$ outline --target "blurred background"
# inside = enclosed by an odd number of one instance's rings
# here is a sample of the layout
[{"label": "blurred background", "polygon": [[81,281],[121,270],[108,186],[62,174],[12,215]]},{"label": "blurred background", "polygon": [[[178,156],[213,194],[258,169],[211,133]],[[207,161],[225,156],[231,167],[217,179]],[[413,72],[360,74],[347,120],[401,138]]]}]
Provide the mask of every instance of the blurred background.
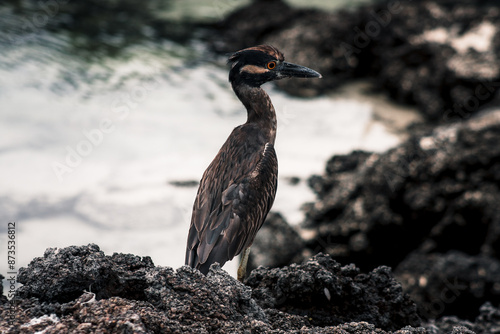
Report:
[{"label": "blurred background", "polygon": [[[426,229],[414,243],[403,238],[393,245],[408,246],[422,250],[436,250],[436,239],[431,244],[423,242],[429,231],[445,231],[448,226],[461,237],[455,244],[467,244],[467,238],[476,233],[474,227],[461,230],[470,220],[482,220],[479,239],[489,241],[466,249],[466,254],[498,257],[500,252],[499,223],[500,216],[487,210],[498,198],[498,157],[486,155],[462,169],[459,161],[442,175],[450,180],[465,180],[477,191],[484,179],[467,177],[473,170],[487,168],[488,200],[464,211],[446,209],[467,190],[447,185],[445,191],[423,202],[418,191],[409,193],[408,179],[426,191],[434,182],[426,168],[413,175],[412,163],[427,159],[429,169],[437,159],[407,150],[399,157],[386,157],[396,166],[371,193],[373,198],[387,195],[390,209],[401,217],[388,223],[376,207],[359,201],[334,202],[342,193],[328,197],[332,188],[345,190],[352,200],[351,173],[342,179],[332,179],[331,174],[354,170],[362,161],[369,167],[386,152],[409,140],[434,149],[432,138],[421,143],[422,136],[433,131],[448,134],[475,115],[499,106],[500,68],[500,10],[495,1],[360,1],[279,0],[267,1],[201,0],[122,1],[4,0],[0,6],[0,243],[5,246],[7,222],[17,223],[18,267],[27,265],[34,257],[42,256],[46,248],[95,243],[107,254],[119,252],[151,257],[156,265],[178,267],[184,264],[185,243],[199,178],[233,128],[246,121],[246,112],[228,85],[227,56],[237,50],[264,42],[280,48],[287,60],[322,72],[323,80],[285,80],[265,86],[278,113],[278,132],[276,146],[280,168],[278,193],[272,211],[279,212],[295,233],[305,250],[298,250],[284,262],[299,260],[322,250],[347,263],[354,261],[365,270],[384,264],[396,266],[410,253],[391,247],[385,238],[372,245],[364,233],[371,223],[360,218],[365,213],[385,226],[371,236],[397,236],[406,221]],[[500,299],[500,286],[490,279],[486,291]],[[342,206],[352,208],[354,213],[338,223]],[[498,113],[489,117],[485,124],[497,123]],[[382,256],[370,258],[382,243]],[[491,148],[498,144],[494,136],[488,138]],[[234,275],[236,263],[224,267]],[[7,272],[4,262],[0,262],[1,273]],[[403,202],[420,203],[417,209]],[[443,313],[430,309],[431,316]],[[406,232],[415,235],[416,226]]]}]

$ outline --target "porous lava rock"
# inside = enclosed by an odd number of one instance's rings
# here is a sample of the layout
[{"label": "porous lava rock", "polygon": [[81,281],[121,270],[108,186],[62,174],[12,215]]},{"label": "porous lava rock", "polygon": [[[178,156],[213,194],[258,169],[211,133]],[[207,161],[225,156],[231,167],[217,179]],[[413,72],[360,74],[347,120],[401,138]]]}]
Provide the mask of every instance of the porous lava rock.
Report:
[{"label": "porous lava rock", "polygon": [[[500,256],[500,147],[500,110],[492,109],[463,122],[440,126],[422,135],[415,135],[397,147],[381,154],[358,152],[343,156],[335,156],[328,162],[325,175],[310,178],[310,184],[318,196],[318,200],[308,206],[303,228],[308,231],[305,255],[323,251],[343,264],[354,263],[364,270],[370,270],[377,266],[386,265],[396,268],[397,275],[421,308],[436,300],[446,287],[444,282],[457,280],[467,287],[454,298],[444,303],[437,315],[452,314],[473,320],[480,305],[486,302],[500,303],[498,268]],[[423,312],[432,315],[437,312]]]},{"label": "porous lava rock", "polygon": [[417,315],[414,303],[402,293],[401,285],[393,279],[391,271],[388,267],[380,267],[367,274],[362,274],[354,265],[342,266],[328,256],[320,254],[300,265],[293,264],[288,267],[271,269],[260,267],[251,273],[246,282],[253,290],[252,295],[262,307],[278,309],[287,313],[300,315],[306,317],[314,326],[328,326],[340,324],[350,321],[365,321],[387,330],[396,330],[407,325],[417,326],[421,323]]},{"label": "porous lava rock", "polygon": [[[187,266],[176,269],[154,266],[150,259],[127,254],[105,255],[96,244],[85,246],[75,246],[59,249],[48,249],[43,257],[34,259],[27,267],[20,270],[20,280],[23,284],[14,300],[8,300],[3,295],[0,299],[0,333],[7,333],[260,333],[282,334],[286,333],[389,334],[448,334],[493,333],[497,329],[500,310],[489,304],[483,305],[475,322],[460,319],[456,317],[445,317],[434,322],[420,323],[415,304],[402,292],[401,285],[393,278],[389,267],[380,267],[366,274],[361,273],[354,265],[342,266],[327,255],[319,254],[300,265],[294,265],[280,269],[259,268],[250,274],[245,285],[231,277],[215,263],[206,276]],[[89,288],[89,280],[92,276],[97,284]],[[130,284],[132,276],[136,287]],[[121,289],[115,284],[124,284]]]}]

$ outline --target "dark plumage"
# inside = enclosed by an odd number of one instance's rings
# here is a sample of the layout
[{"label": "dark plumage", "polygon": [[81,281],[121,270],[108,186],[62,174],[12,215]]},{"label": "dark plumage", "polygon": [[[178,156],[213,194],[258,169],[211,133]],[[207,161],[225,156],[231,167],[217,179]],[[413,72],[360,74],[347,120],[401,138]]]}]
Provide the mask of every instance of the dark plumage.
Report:
[{"label": "dark plumage", "polygon": [[274,148],[276,133],[276,114],[270,98],[260,86],[266,82],[288,77],[322,77],[319,73],[305,67],[285,62],[283,54],[274,47],[267,45],[262,45],[238,51],[229,57],[230,67],[229,80],[234,91],[247,110],[248,117],[246,123],[235,128],[203,175],[194,204],[186,251],[186,264],[198,269],[203,273],[207,273],[211,264],[217,261],[221,266],[245,250],[238,274],[240,280],[244,278],[248,251],[258,231],[262,225],[273,203],[276,194],[278,169],[276,154]]}]

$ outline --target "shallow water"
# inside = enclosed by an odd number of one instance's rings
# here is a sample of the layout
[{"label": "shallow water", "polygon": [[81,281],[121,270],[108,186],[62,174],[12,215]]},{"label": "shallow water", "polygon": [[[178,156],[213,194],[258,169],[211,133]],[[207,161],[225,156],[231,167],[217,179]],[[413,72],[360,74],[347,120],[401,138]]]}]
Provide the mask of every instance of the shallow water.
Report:
[{"label": "shallow water", "polygon": [[[18,266],[26,266],[34,256],[41,256],[46,248],[97,243],[105,253],[122,252],[152,257],[155,264],[178,267],[184,263],[184,249],[196,187],[177,187],[172,182],[198,180],[232,129],[246,120],[243,107],[234,95],[227,81],[227,69],[223,58],[207,58],[203,45],[195,40],[181,45],[170,41],[143,43],[123,49],[119,57],[103,57],[98,60],[84,60],[66,51],[73,46],[65,34],[40,32],[36,38],[0,48],[0,222],[17,221]],[[300,205],[315,198],[305,183],[309,175],[322,173],[326,160],[334,154],[347,153],[355,149],[383,151],[397,144],[402,139],[373,116],[379,105],[378,99],[360,98],[362,89],[351,85],[346,93],[310,99],[289,97],[268,84],[264,87],[269,92],[278,114],[278,134],[276,145],[280,168],[279,188],[273,210],[282,212],[289,222],[296,224],[303,220]],[[299,176],[300,182],[294,186],[287,180]],[[0,245],[5,245],[6,235],[2,229]],[[234,263],[226,268],[234,273]],[[2,261],[1,272],[6,272]]]}]

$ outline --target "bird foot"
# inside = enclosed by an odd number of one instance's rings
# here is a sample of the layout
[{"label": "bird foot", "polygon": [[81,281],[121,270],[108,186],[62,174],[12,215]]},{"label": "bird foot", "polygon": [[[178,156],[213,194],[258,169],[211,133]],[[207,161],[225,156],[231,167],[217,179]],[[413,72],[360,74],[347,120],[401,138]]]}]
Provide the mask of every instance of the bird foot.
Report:
[{"label": "bird foot", "polygon": [[246,276],[246,271],[248,260],[248,259],[250,252],[250,246],[243,251],[237,273],[237,279],[241,282],[243,282]]}]

